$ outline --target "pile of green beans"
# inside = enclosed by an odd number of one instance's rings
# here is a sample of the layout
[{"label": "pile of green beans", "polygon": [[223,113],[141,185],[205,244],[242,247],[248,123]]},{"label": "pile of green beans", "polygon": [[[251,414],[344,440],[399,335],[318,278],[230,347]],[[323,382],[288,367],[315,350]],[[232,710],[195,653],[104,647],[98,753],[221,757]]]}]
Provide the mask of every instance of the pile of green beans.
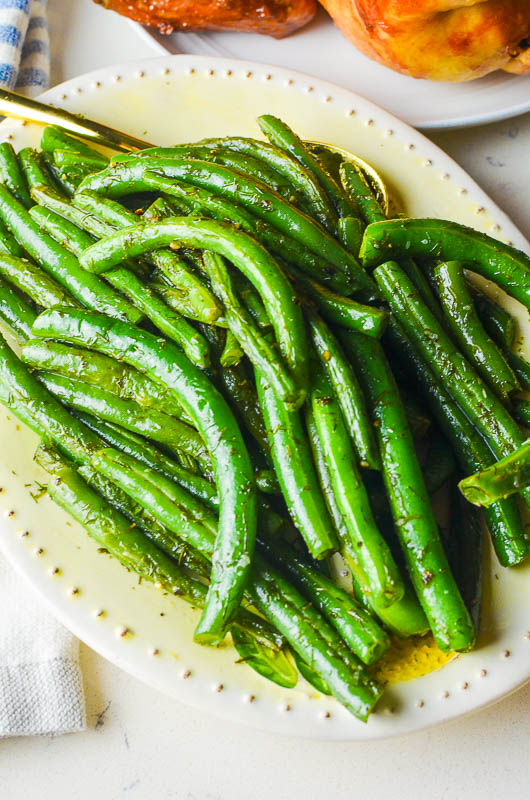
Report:
[{"label": "pile of green beans", "polygon": [[[257,121],[268,141],[232,136],[108,157],[54,126],[44,129],[40,150],[0,144],[0,328],[9,338],[0,337],[0,401],[42,438],[35,459],[50,476],[48,494],[82,524],[89,535],[129,569],[202,610],[194,637],[202,645],[217,645],[229,634],[240,658],[262,676],[290,689],[300,674],[320,692],[329,693],[365,722],[383,691],[367,669],[380,661],[394,637],[432,634],[442,652],[465,652],[474,646],[480,620],[483,513],[499,561],[505,568],[522,562],[530,553],[523,506],[529,503],[530,366],[517,349],[518,327],[514,318],[474,286],[466,270],[477,272],[530,308],[530,260],[528,256],[471,229],[444,220],[387,219],[368,177],[353,162],[302,141],[283,121],[266,114]],[[430,500],[433,493],[447,498],[454,510],[449,533],[441,532]]]}]

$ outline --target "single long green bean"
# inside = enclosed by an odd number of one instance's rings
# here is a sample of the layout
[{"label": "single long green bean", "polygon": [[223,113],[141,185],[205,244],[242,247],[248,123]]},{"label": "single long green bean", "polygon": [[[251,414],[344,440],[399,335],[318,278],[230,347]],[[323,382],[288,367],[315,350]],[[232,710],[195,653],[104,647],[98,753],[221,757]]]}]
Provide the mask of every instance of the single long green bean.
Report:
[{"label": "single long green bean", "polygon": [[310,332],[316,351],[334,389],[336,398],[341,408],[348,433],[357,454],[361,466],[377,470],[381,468],[380,456],[375,440],[373,429],[367,413],[366,402],[357,378],[338,341],[326,325],[317,315],[308,314]]},{"label": "single long green bean", "polygon": [[261,115],[257,120],[261,130],[272,143],[284,150],[296,159],[314,175],[317,180],[324,188],[340,216],[354,217],[358,215],[357,206],[332,176],[321,162],[295,133],[281,120],[271,115]]},{"label": "single long green bean", "polygon": [[94,349],[123,360],[161,383],[177,398],[192,417],[211,455],[220,499],[220,519],[208,601],[196,632],[196,638],[203,643],[213,643],[223,637],[238,606],[249,576],[256,528],[257,498],[250,459],[237,424],[225,401],[203,374],[169,341],[162,349],[156,337],[129,324],[116,321],[96,314],[84,312],[71,313],[55,310],[41,314],[34,327],[34,333],[39,336],[57,338]]},{"label": "single long green bean", "polygon": [[100,278],[85,271],[76,259],[49,236],[43,233],[27,211],[12,197],[5,187],[0,185],[0,217],[19,242],[43,269],[78,300],[82,305],[120,319],[127,319],[137,323],[141,318],[141,313],[124,298],[119,295]]},{"label": "single long green bean", "polygon": [[519,492],[521,488],[530,486],[530,440],[526,440],[522,446],[506,457],[498,461],[483,471],[470,476],[460,481],[459,489],[467,500],[477,505],[489,506],[495,501],[513,494]]},{"label": "single long green bean", "polygon": [[0,278],[0,319],[4,321],[15,335],[20,342],[24,342],[31,337],[31,331],[33,323],[37,315],[26,300],[15,291],[11,285]]},{"label": "single long green bean", "polygon": [[53,188],[54,184],[53,178],[47,169],[46,164],[40,152],[30,147],[26,147],[19,151],[18,158],[28,186],[30,190],[36,186],[43,185],[47,185]]},{"label": "single long green bean", "polygon": [[272,457],[283,495],[290,513],[314,558],[323,559],[337,548],[337,543],[323,497],[321,493],[303,423],[299,412],[288,412],[285,406],[260,372],[255,370],[258,395],[267,430]]},{"label": "single long green bean", "polygon": [[58,284],[43,271],[40,267],[25,259],[21,259],[0,252],[0,274],[9,282],[25,293],[36,303],[44,307],[50,307],[55,305],[70,306],[78,306],[77,302]]},{"label": "single long green bean", "polygon": [[297,407],[300,403],[301,397],[295,381],[264,334],[258,328],[234,292],[229,273],[223,259],[217,254],[206,251],[203,256],[203,263],[208,274],[215,294],[220,298],[224,306],[224,316],[232,333],[240,344],[243,351],[249,358],[253,365],[259,369],[265,378],[284,401]]},{"label": "single long green bean", "polygon": [[4,141],[0,143],[0,180],[20,203],[26,208],[30,208],[33,203],[29,193],[25,176],[22,170],[13,147],[9,142]]},{"label": "single long green bean", "polygon": [[395,219],[371,224],[365,231],[360,257],[365,267],[375,267],[390,258],[397,259],[403,256],[450,261],[459,260],[484,277],[491,280],[524,305],[530,309],[530,258],[514,248],[475,230],[450,221],[431,219]]},{"label": "single long green bean", "polygon": [[396,529],[415,590],[426,614],[437,643],[444,652],[469,650],[473,645],[476,636],[473,625],[450,570],[440,537],[396,383],[380,344],[374,340],[355,334],[348,334],[349,350],[363,385],[375,423],[383,467],[383,477]]},{"label": "single long green bean", "polygon": [[503,399],[507,401],[509,394],[520,388],[516,376],[495,344],[487,335],[475,310],[471,294],[466,283],[461,262],[453,261],[440,264],[433,271],[446,322],[453,337],[460,347],[463,353],[474,366],[485,381]]},{"label": "single long green bean", "polygon": [[387,607],[401,599],[404,592],[402,579],[393,557],[375,522],[369,500],[351,444],[348,437],[339,405],[325,373],[321,372],[317,376],[311,396],[313,415],[329,470],[332,487],[341,516],[350,538],[350,554],[355,558],[358,572],[363,575],[363,584],[369,588],[377,606]]}]

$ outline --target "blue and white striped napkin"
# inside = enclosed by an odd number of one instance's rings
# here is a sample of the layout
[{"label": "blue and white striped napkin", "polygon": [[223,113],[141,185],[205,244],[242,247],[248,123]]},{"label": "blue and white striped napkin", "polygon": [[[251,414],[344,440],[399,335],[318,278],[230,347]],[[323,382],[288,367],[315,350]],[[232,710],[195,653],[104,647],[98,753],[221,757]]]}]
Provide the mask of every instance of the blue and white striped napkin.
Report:
[{"label": "blue and white striped napkin", "polygon": [[48,87],[50,70],[49,42],[47,18],[47,0],[0,0],[0,87],[17,91],[30,96],[38,95]]}]

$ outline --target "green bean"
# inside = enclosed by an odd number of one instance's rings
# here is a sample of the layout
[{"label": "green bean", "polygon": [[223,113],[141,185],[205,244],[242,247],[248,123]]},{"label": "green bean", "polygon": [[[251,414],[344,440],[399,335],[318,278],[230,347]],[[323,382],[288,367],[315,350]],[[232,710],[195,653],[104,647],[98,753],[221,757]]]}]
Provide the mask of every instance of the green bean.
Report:
[{"label": "green bean", "polygon": [[351,355],[367,396],[374,422],[382,460],[384,481],[396,529],[414,588],[425,612],[438,645],[444,652],[468,650],[474,644],[475,634],[471,620],[449,569],[408,425],[395,380],[379,342],[357,334],[349,334]]},{"label": "green bean", "polygon": [[18,258],[24,258],[26,254],[24,250],[5,226],[0,218],[0,251],[11,255]]},{"label": "green bean", "polygon": [[362,222],[356,217],[341,217],[338,222],[337,229],[338,239],[347,250],[357,257],[361,246],[363,234]]},{"label": "green bean", "polygon": [[244,351],[240,345],[238,340],[231,330],[227,330],[225,336],[225,343],[220,358],[220,362],[221,366],[227,368],[237,366],[245,355]]},{"label": "green bean", "polygon": [[312,214],[329,232],[333,233],[337,220],[336,214],[325,192],[313,175],[297,160],[278,147],[260,140],[238,137],[226,137],[222,139],[203,140],[203,144],[218,146],[257,158],[267,164],[286,178],[297,192],[302,194]]},{"label": "green bean", "polygon": [[336,540],[319,486],[302,420],[299,412],[289,412],[263,376],[255,369],[258,395],[267,430],[274,467],[289,511],[304,540],[312,556],[318,559],[324,558],[336,549]]},{"label": "green bean", "polygon": [[21,168],[13,147],[10,143],[5,141],[0,143],[0,182],[6,186],[16,199],[20,203],[26,208],[30,208],[33,203],[29,193],[25,176]]},{"label": "green bean", "polygon": [[317,315],[309,314],[308,318],[310,331],[313,343],[334,390],[343,415],[345,425],[361,466],[377,470],[381,468],[380,458],[373,431],[366,409],[366,402],[357,378],[339,343],[327,326]]},{"label": "green bean", "polygon": [[515,352],[509,350],[504,352],[509,364],[512,368],[516,375],[522,388],[527,391],[530,391],[530,364],[526,361],[527,360]]},{"label": "green bean", "polygon": [[[178,291],[178,307],[175,309],[184,315],[209,324],[213,323],[221,314],[222,310],[220,305],[212,294],[193,273],[183,259],[173,252],[161,249],[150,254],[153,264],[162,271]],[[134,224],[138,221],[136,215],[129,211],[120,204],[93,192],[85,191],[74,196],[73,204],[82,210],[92,215],[111,226],[119,228]],[[148,217],[147,212],[143,215],[150,221],[154,221]]]},{"label": "green bean", "polygon": [[358,465],[346,431],[341,411],[330,384],[324,373],[317,374],[311,397],[313,416],[320,439],[324,456],[328,465],[331,482],[338,508],[350,539],[350,555],[355,558],[357,570],[363,577],[363,584],[369,588],[377,606],[387,607],[400,600],[404,592],[401,576],[389,549],[376,525]]},{"label": "green bean", "polygon": [[463,353],[490,387],[504,400],[519,387],[516,377],[503,356],[492,340],[487,335],[474,308],[473,301],[465,280],[461,263],[456,261],[441,263],[435,268],[434,273],[440,299],[444,313],[444,318],[454,339],[460,347]]},{"label": "green bean", "polygon": [[84,142],[67,134],[65,130],[55,125],[51,125],[44,128],[41,138],[40,145],[41,150],[51,154],[57,149],[68,150],[86,156],[93,156],[102,157],[102,154],[89,146]]},{"label": "green bean", "polygon": [[309,149],[301,139],[281,120],[271,115],[261,115],[257,120],[261,130],[273,144],[284,150],[296,159],[314,175],[317,180],[324,188],[340,216],[358,216],[357,206],[330,174],[317,157]]},{"label": "green bean", "polygon": [[45,338],[57,338],[94,349],[122,360],[158,381],[172,393],[192,417],[212,457],[220,500],[220,522],[208,601],[195,635],[198,640],[205,643],[215,642],[222,638],[237,608],[249,575],[255,534],[257,507],[256,492],[250,460],[239,429],[225,401],[208,380],[173,344],[168,341],[162,349],[156,337],[129,324],[115,321],[100,315],[83,312],[71,313],[56,310],[45,312],[39,317],[34,327],[34,333]]},{"label": "green bean", "polygon": [[213,291],[224,304],[224,315],[230,330],[253,365],[257,367],[282,400],[289,404],[299,406],[302,398],[293,378],[277,355],[274,348],[268,341],[266,336],[262,334],[234,292],[230,276],[223,260],[219,255],[206,251],[203,256],[203,263],[211,282]]},{"label": "green bean", "polygon": [[191,421],[179,403],[158,384],[137,370],[104,355],[52,341],[45,342],[40,339],[32,339],[22,348],[21,359],[33,368],[54,372],[77,379],[110,392],[125,400],[135,400],[139,405],[149,408],[163,408],[165,413],[187,422]]},{"label": "green bean", "polygon": [[497,500],[519,492],[521,488],[530,486],[530,440],[526,440],[523,445],[503,459],[490,466],[483,471],[470,476],[460,481],[459,489],[467,500],[477,505],[488,506]]},{"label": "green bean", "polygon": [[386,216],[378,201],[371,190],[362,174],[354,164],[347,161],[343,161],[340,167],[339,171],[341,183],[344,190],[357,206],[363,219],[366,224],[383,220],[387,217]]},{"label": "green bean", "polygon": [[36,317],[36,313],[31,307],[28,302],[13,289],[12,286],[0,278],[0,320],[4,321],[15,335],[19,341],[23,342],[31,337],[31,331],[33,323]]},{"label": "green bean", "polygon": [[286,271],[310,298],[314,300],[322,316],[329,322],[377,338],[381,337],[386,327],[388,319],[388,312],[358,302],[349,297],[340,296],[305,275],[291,265],[286,265]]},{"label": "green bean", "polygon": [[219,501],[215,486],[202,476],[194,473],[178,464],[171,458],[159,450],[151,443],[119,426],[105,422],[83,412],[75,412],[75,416],[79,419],[91,430],[98,434],[104,442],[121,452],[134,457],[137,461],[171,479],[184,488],[191,494],[202,501],[209,509],[218,509]]},{"label": "green bean", "polygon": [[18,158],[28,186],[30,190],[35,186],[46,185],[53,187],[53,178],[47,169],[41,153],[28,146],[19,151]]},{"label": "green bean", "polygon": [[170,218],[154,225],[123,229],[107,239],[94,245],[83,253],[80,260],[83,266],[89,270],[99,272],[107,270],[122,260],[123,255],[136,255],[178,241],[189,246],[209,249],[229,259],[248,277],[260,294],[273,324],[281,352],[302,388],[307,380],[307,347],[302,312],[295,302],[290,285],[278,265],[261,246],[246,234],[232,229],[228,226],[209,220],[192,220],[185,218]]},{"label": "green bean", "polygon": [[[446,387],[487,441],[497,458],[503,458],[523,443],[524,437],[517,425],[496,396],[483,382],[474,369],[455,347],[437,320],[421,300],[413,285],[395,262],[388,262],[375,270],[376,279],[396,317],[413,344],[429,362],[433,371]],[[530,490],[523,495],[530,503]]]},{"label": "green bean", "polygon": [[87,384],[83,381],[47,371],[37,371],[35,376],[52,394],[65,404],[76,410],[94,415],[105,421],[113,423],[165,445],[177,451],[181,451],[195,457],[206,471],[210,468],[210,460],[200,436],[193,428],[154,408],[141,407],[135,400],[124,400],[106,390]]},{"label": "green bean", "polygon": [[320,612],[337,631],[353,652],[366,664],[372,664],[378,660],[388,648],[390,644],[389,638],[371,616],[348,593],[336,586],[331,580],[309,568],[302,558],[298,556],[294,550],[276,541],[262,544],[262,549],[270,561],[289,577],[302,593],[306,595]]},{"label": "green bean", "polygon": [[281,489],[278,480],[274,471],[269,469],[260,469],[255,474],[255,478],[257,486],[262,493],[276,495],[281,494]]},{"label": "green bean", "polygon": [[484,327],[490,336],[496,341],[499,346],[511,349],[514,344],[516,329],[515,319],[505,309],[500,306],[491,298],[472,284],[470,286],[476,311]]},{"label": "green bean", "polygon": [[266,454],[270,452],[267,434],[265,425],[255,390],[246,372],[245,365],[241,363],[231,368],[224,368],[216,372],[214,376],[219,389],[223,393],[236,416],[241,419],[242,423],[260,447]]},{"label": "green bean", "polygon": [[12,284],[25,293],[37,304],[46,307],[57,305],[67,306],[72,305],[77,305],[76,301],[39,267],[27,260],[14,257],[0,252],[0,274]]},{"label": "green bean", "polygon": [[77,153],[71,150],[58,148],[53,151],[53,158],[56,165],[60,170],[64,169],[68,170],[72,166],[80,166],[89,168],[93,173],[104,168],[108,165],[108,159],[100,153],[95,153],[91,155]]},{"label": "green bean", "polygon": [[446,484],[456,471],[456,461],[454,453],[446,438],[436,430],[429,443],[429,449],[423,471],[426,486],[430,494],[433,494]]},{"label": "green bean", "polygon": [[[167,159],[157,158],[144,161],[130,162],[123,165],[117,164],[85,180],[80,190],[89,189],[104,193],[114,197],[121,192],[120,181],[124,179],[121,173],[124,166],[128,181],[135,174],[140,186],[144,186],[143,177],[146,171],[158,173],[168,178],[175,178],[235,200],[259,218],[298,242],[351,278],[352,284],[361,288],[373,288],[373,284],[354,257],[310,217],[287,202],[279,195],[262,183],[221,165],[209,162],[180,159]],[[129,193],[135,189],[135,181],[128,188]]]},{"label": "green bean", "polygon": [[375,267],[390,258],[395,259],[405,256],[448,261],[459,260],[484,277],[494,282],[526,307],[530,309],[530,260],[524,253],[486,235],[456,223],[438,219],[396,219],[374,223],[366,229],[360,254],[364,267]]},{"label": "green bean", "polygon": [[[489,448],[449,393],[442,382],[436,377],[428,364],[412,345],[397,322],[392,320],[387,331],[396,354],[405,359],[410,371],[410,378],[418,384],[433,414],[451,445],[464,472],[470,473],[484,468],[493,463],[494,457]],[[523,525],[517,503],[514,498],[508,498],[492,505],[484,510],[488,527],[497,556],[501,564],[506,567],[519,563],[530,553],[530,542]]]},{"label": "green bean", "polygon": [[9,193],[4,187],[0,185],[0,217],[28,252],[30,256],[40,263],[44,270],[86,307],[100,311],[116,318],[125,318],[136,322],[141,318],[141,314],[128,301],[121,297],[98,277],[88,273],[81,267],[76,259],[49,236],[42,232],[29,214]]},{"label": "green bean", "polygon": [[31,375],[26,367],[8,346],[3,337],[0,335],[0,402],[11,410],[17,417],[46,441],[51,441],[76,463],[86,463],[88,457],[101,446],[101,440],[72,415]]},{"label": "green bean", "polygon": [[527,428],[530,428],[530,402],[526,400],[517,399],[512,402],[512,413],[515,419],[521,424]]}]

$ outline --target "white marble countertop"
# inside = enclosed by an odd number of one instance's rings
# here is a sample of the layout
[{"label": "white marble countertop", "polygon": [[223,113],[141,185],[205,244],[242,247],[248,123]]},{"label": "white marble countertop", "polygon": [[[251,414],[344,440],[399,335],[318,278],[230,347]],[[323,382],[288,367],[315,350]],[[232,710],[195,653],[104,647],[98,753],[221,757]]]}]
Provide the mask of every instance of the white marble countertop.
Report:
[{"label": "white marble countertop", "polygon": [[[299,799],[363,797],[400,800],[421,795],[432,800],[444,798],[527,798],[530,775],[528,752],[530,713],[530,684],[489,709],[447,725],[399,739],[365,743],[325,743],[277,737],[240,727],[185,707],[136,681],[82,645],[81,658],[85,681],[89,727],[85,733],[46,739],[13,739],[0,741],[0,791],[4,800],[64,798],[71,795],[83,800],[95,797],[110,800],[119,797],[170,800],[260,800],[271,797]],[[530,115],[468,130],[433,133],[429,136],[461,163],[530,238]],[[85,0],[50,0],[54,60],[53,83],[104,65],[154,55],[126,22]]]}]

